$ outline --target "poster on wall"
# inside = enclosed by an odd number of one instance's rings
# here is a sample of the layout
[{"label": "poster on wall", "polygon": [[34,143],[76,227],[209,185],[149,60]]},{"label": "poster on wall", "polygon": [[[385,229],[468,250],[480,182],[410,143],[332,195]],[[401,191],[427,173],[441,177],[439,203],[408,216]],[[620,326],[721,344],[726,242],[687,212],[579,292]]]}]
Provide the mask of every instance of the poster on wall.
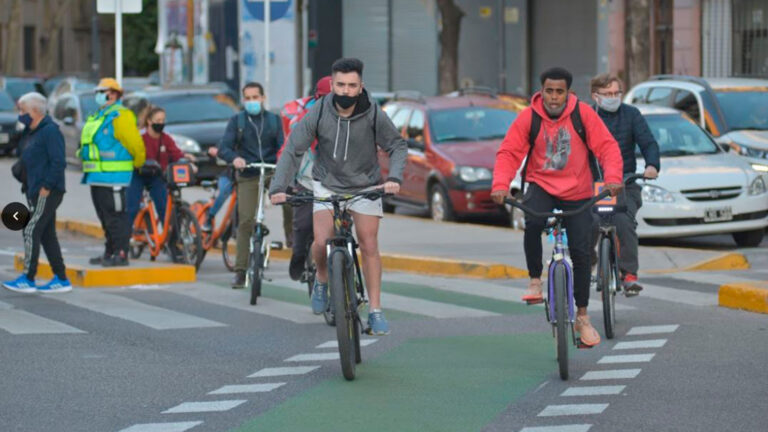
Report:
[{"label": "poster on wall", "polygon": [[158,0],[158,41],[154,50],[161,56],[161,77],[163,84],[179,84],[190,80],[194,83],[199,84],[207,83],[209,79],[208,32],[208,0],[193,0],[193,26],[192,73],[190,78],[187,60],[189,56],[187,29],[188,0]]},{"label": "poster on wall", "polygon": [[[297,98],[295,91],[295,8],[293,0],[270,0],[270,84],[267,90],[267,108],[272,109],[277,109],[287,102]],[[264,0],[240,0],[240,54],[241,58],[240,87],[252,81],[264,84],[265,75],[264,16]]]}]

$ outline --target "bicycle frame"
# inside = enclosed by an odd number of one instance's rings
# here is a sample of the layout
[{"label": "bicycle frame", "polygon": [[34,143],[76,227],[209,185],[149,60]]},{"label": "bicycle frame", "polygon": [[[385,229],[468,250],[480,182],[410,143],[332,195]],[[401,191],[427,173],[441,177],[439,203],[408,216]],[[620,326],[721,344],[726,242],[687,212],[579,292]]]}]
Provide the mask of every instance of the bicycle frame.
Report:
[{"label": "bicycle frame", "polygon": [[[365,292],[361,271],[357,254],[358,245],[352,232],[353,222],[352,218],[347,209],[342,209],[339,202],[333,201],[334,227],[334,236],[327,241],[326,246],[326,256],[329,263],[333,253],[338,253],[342,252],[346,254],[349,263],[353,263],[355,270],[355,287],[359,297],[357,303],[359,308],[366,303]],[[359,315],[355,317],[362,324]]]},{"label": "bicycle frame", "polygon": [[574,324],[575,314],[574,287],[573,280],[573,267],[568,253],[568,249],[563,240],[563,234],[562,221],[561,217],[555,217],[556,220],[550,228],[554,238],[554,246],[550,263],[548,269],[548,286],[547,319],[553,326],[557,323],[555,309],[555,303],[549,299],[555,299],[554,286],[554,282],[555,266],[560,265],[565,266],[567,284],[566,284],[568,304],[568,315],[570,323]]},{"label": "bicycle frame", "polygon": [[144,221],[145,215],[149,214],[149,219],[151,225],[144,234],[144,238],[139,235],[133,235],[134,239],[138,242],[146,243],[149,247],[150,256],[155,257],[159,256],[168,240],[171,227],[171,222],[172,216],[176,209],[176,205],[180,205],[181,196],[179,190],[175,189],[169,189],[166,195],[166,210],[163,222],[162,231],[158,232],[158,218],[156,208],[147,190],[143,191],[142,203],[144,204],[137,214],[132,226],[139,226]]},{"label": "bicycle frame", "polygon": [[[225,211],[220,223],[214,224],[213,231],[209,233],[203,232],[203,246],[205,250],[210,250],[216,242],[223,234],[227,228],[234,214],[237,202],[237,188],[233,186],[229,202],[226,207]],[[216,196],[212,196],[210,200],[203,205],[199,207],[196,216],[202,225],[207,215],[208,212],[213,205]]]}]

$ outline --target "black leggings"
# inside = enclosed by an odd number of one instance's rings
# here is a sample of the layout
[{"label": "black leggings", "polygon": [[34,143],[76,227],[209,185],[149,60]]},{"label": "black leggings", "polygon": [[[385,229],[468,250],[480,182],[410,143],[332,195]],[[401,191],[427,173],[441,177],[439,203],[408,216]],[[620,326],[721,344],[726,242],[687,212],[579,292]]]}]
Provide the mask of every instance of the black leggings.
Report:
[{"label": "black leggings", "polygon": [[[574,294],[575,302],[578,307],[584,307],[588,306],[590,283],[590,247],[592,243],[592,214],[590,209],[579,214],[564,218],[564,224],[567,232],[568,246],[574,269]],[[532,279],[541,277],[543,267],[541,234],[547,224],[545,219],[532,217],[526,214],[525,221],[524,247],[529,275]],[[556,208],[566,211],[578,208],[589,200],[566,201],[555,198],[537,185],[532,183],[526,192],[523,201],[526,205],[539,212],[549,212]]]}]

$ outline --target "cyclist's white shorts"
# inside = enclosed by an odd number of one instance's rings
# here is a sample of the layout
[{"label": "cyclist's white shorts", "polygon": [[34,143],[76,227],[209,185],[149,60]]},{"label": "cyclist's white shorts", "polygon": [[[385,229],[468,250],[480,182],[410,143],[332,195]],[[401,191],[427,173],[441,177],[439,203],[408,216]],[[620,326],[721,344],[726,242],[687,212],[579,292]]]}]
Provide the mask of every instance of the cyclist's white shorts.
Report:
[{"label": "cyclist's white shorts", "polygon": [[[366,198],[362,198],[353,201],[351,204],[345,203],[341,204],[350,211],[355,213],[383,218],[383,207],[381,198],[373,201]],[[335,193],[326,188],[319,182],[313,180],[313,193],[315,197],[329,197]],[[321,211],[333,211],[333,206],[329,203],[321,203],[315,202],[313,206],[313,213]],[[374,189],[374,187],[368,189]]]}]

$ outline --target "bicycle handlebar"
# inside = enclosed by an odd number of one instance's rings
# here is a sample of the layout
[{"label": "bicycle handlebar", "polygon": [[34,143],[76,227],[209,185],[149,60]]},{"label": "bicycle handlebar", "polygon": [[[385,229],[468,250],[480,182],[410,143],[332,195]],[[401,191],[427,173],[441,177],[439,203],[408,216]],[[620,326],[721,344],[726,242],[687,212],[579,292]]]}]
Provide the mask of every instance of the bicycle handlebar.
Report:
[{"label": "bicycle handlebar", "polygon": [[263,162],[256,162],[252,163],[248,163],[244,168],[245,169],[258,169],[264,167],[262,168],[269,169],[276,169],[276,164],[267,163]]},{"label": "bicycle handlebar", "polygon": [[373,190],[365,191],[352,194],[335,194],[328,197],[316,197],[313,195],[294,195],[288,196],[286,200],[283,204],[289,204],[295,206],[307,203],[315,202],[322,203],[338,203],[365,198],[372,201],[380,198],[384,196],[389,196],[393,194],[386,194],[383,189],[375,189]]},{"label": "bicycle handlebar", "polygon": [[[538,212],[523,204],[513,199],[505,198],[505,203],[513,206],[535,217],[544,218],[548,218],[552,217],[561,218],[572,216],[581,213],[594,205],[601,200],[610,195],[610,191],[606,189],[596,196],[595,196],[579,208],[572,210],[557,213],[553,212]],[[624,179],[624,184],[627,185],[639,179],[653,180],[652,179],[646,178],[641,174],[634,174]]]}]

